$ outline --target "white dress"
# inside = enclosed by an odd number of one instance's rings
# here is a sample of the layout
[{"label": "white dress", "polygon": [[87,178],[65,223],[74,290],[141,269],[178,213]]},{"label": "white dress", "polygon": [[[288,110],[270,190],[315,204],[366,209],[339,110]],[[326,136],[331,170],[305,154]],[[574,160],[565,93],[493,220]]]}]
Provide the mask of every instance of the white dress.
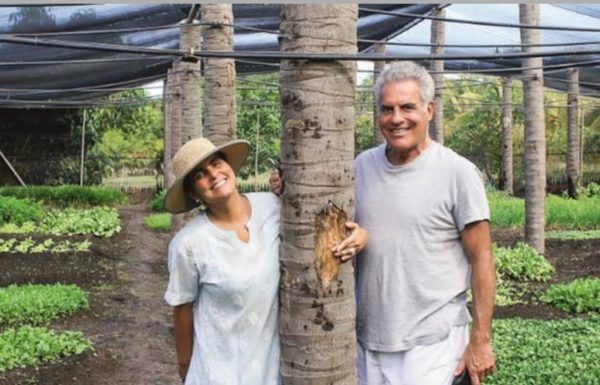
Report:
[{"label": "white dress", "polygon": [[280,207],[279,199],[271,193],[253,193],[247,194],[252,210],[248,226],[250,237],[248,243],[241,241],[235,232],[220,229],[210,221],[205,213],[201,213],[178,232],[169,245],[169,282],[165,297],[166,302],[172,306],[193,302],[194,338],[192,357],[185,385],[276,385],[280,383],[279,370],[280,349],[278,327],[278,287],[279,283]]}]

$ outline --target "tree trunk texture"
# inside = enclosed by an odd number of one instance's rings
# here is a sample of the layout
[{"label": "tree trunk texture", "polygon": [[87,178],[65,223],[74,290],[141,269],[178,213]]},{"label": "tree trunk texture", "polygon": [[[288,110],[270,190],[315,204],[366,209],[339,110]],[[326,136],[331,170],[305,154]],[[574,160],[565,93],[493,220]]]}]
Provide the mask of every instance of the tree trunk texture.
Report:
[{"label": "tree trunk texture", "polygon": [[581,182],[580,155],[581,148],[580,135],[579,106],[578,107],[579,97],[579,70],[575,68],[568,69],[568,103],[567,116],[568,124],[567,147],[567,156],[566,169],[567,175],[568,193],[571,198],[577,198],[579,189]]},{"label": "tree trunk texture", "polygon": [[[525,241],[540,253],[544,254],[545,244],[544,236],[545,226],[545,210],[546,162],[545,122],[543,100],[543,69],[527,69],[523,71],[524,77],[525,138],[524,148],[525,184]],[[519,4],[520,24],[539,25],[539,4]],[[521,29],[521,44],[541,44],[541,30],[527,29]],[[536,57],[523,59],[523,67],[542,67],[542,58]],[[539,48],[531,47],[524,47],[523,52],[532,52]]]},{"label": "tree trunk texture", "polygon": [[175,178],[172,167],[172,158],[182,144],[181,133],[181,88],[178,63],[174,62],[172,68],[168,70],[165,86],[163,91],[164,111],[164,167],[165,189],[168,189],[173,183]]},{"label": "tree trunk texture", "polygon": [[512,196],[513,192],[513,163],[512,114],[512,78],[507,77],[503,79],[502,108],[502,140],[503,144],[502,153],[502,170],[501,183],[502,189]]},{"label": "tree trunk texture", "polygon": [[[337,240],[342,236],[338,233],[342,215],[333,209],[330,214],[339,219],[317,219],[319,214],[330,202],[350,213],[354,211],[353,191],[354,99],[356,72],[355,62],[347,61],[324,62],[301,60],[297,61],[285,60],[281,62],[280,79],[280,91],[283,124],[281,150],[283,173],[286,185],[282,198],[282,243],[280,257],[282,273],[280,287],[280,327],[282,354],[281,369],[284,385],[321,385],[356,384],[355,306],[353,269],[350,263],[341,265],[337,276],[326,261],[331,257],[331,245],[325,245],[324,237]],[[341,53],[353,53],[357,51],[356,42],[357,4],[304,4],[282,6],[280,31],[282,35],[280,46],[282,52]],[[329,236],[322,235],[323,227],[328,228]],[[328,289],[323,285],[327,280],[331,285]]]},{"label": "tree trunk texture", "polygon": [[[374,145],[376,146],[381,144],[385,142],[385,139],[380,129],[379,124],[379,112],[376,103],[377,95],[373,95],[373,116],[374,138]],[[374,83],[383,69],[385,65],[385,61],[374,61]],[[374,44],[374,53],[385,54],[386,50],[386,44]]]},{"label": "tree trunk texture", "polygon": [[[204,82],[205,86],[204,103],[204,135],[216,145],[223,144],[236,138],[236,118],[235,87],[236,73],[234,59],[204,58]],[[203,35],[203,50],[210,51],[233,51],[233,26],[232,4],[202,4],[202,23],[215,23],[211,26],[204,26]]]},{"label": "tree trunk texture", "polygon": [[[443,75],[444,67],[444,60],[433,60],[430,67],[435,84],[434,99],[434,113],[429,128],[430,137],[442,145],[444,142],[444,125],[443,114],[444,116],[443,95],[444,79]],[[431,51],[432,54],[443,54],[445,41],[445,24],[443,21],[431,20],[431,42],[432,46]],[[437,9],[432,15],[443,18],[446,14],[445,9]]]},{"label": "tree trunk texture", "polygon": [[[183,58],[179,64],[181,81],[182,103],[182,144],[192,139],[199,137],[203,135],[202,119],[202,108],[201,99],[202,95],[200,62],[190,58]],[[200,51],[200,25],[197,21],[187,24],[181,24],[180,48],[190,53]]]}]

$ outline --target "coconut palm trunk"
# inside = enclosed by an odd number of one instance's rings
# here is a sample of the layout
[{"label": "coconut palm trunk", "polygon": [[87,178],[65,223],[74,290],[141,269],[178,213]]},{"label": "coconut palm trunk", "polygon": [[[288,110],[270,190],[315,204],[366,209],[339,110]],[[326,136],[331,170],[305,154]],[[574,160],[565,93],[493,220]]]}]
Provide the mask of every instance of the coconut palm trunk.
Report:
[{"label": "coconut palm trunk", "polygon": [[567,160],[566,165],[567,177],[568,193],[571,198],[577,198],[581,181],[580,156],[581,147],[580,136],[579,105],[578,107],[579,97],[579,71],[576,67],[568,70],[568,107],[567,112],[568,118],[567,153]]},{"label": "coconut palm trunk", "polygon": [[[204,99],[204,135],[216,145],[222,144],[236,138],[236,131],[235,81],[236,77],[235,63],[233,59],[207,58],[204,61],[204,82],[205,86]],[[213,24],[204,26],[203,37],[203,50],[210,51],[233,51],[233,16],[231,4],[202,4],[202,18],[203,24]]]},{"label": "coconut palm trunk", "polygon": [[512,80],[509,76],[503,79],[502,108],[502,140],[503,144],[502,151],[502,171],[501,184],[504,191],[511,195],[513,194],[513,163],[512,116]]},{"label": "coconut palm trunk", "polygon": [[[525,241],[540,253],[544,254],[545,242],[544,238],[545,224],[545,210],[546,160],[545,122],[543,100],[543,72],[541,68],[543,64],[541,56],[523,59],[523,67],[528,68],[523,71],[524,78],[523,82],[524,94],[525,126],[524,150],[525,184]],[[539,25],[539,4],[519,4],[521,24],[532,25]],[[522,45],[541,44],[541,34],[540,30],[522,28],[520,32]],[[530,47],[523,47],[523,52],[532,52],[540,48]]]},{"label": "coconut palm trunk", "polygon": [[[379,125],[379,112],[376,105],[375,100],[377,99],[377,95],[373,95],[373,116],[374,138],[374,145],[379,145],[385,142],[385,138],[381,132]],[[375,81],[385,66],[385,61],[374,61],[374,75],[373,84]],[[386,45],[379,43],[374,45],[374,53],[385,54],[386,52]]]},{"label": "coconut palm trunk", "polygon": [[[353,213],[354,96],[356,69],[354,62],[334,61],[282,60],[280,72],[280,93],[282,112],[282,132],[281,155],[283,174],[286,185],[282,198],[282,242],[280,258],[282,272],[280,294],[281,374],[286,385],[319,385],[356,384],[355,368],[356,364],[354,283],[351,263],[343,264],[336,275],[329,243],[342,237],[337,233],[344,216],[334,205],[349,213]],[[311,53],[356,53],[357,4],[320,4],[282,5],[280,50],[286,53],[300,52]]]},{"label": "coconut palm trunk", "polygon": [[[441,144],[444,144],[444,132],[443,128],[444,122],[443,95],[444,79],[443,75],[444,65],[444,60],[433,60],[430,67],[435,86],[434,97],[434,113],[429,127],[429,131],[431,138]],[[445,34],[445,22],[440,20],[431,20],[431,53],[439,55],[444,54]],[[446,13],[444,9],[438,9],[433,12],[433,16],[444,18]]]}]

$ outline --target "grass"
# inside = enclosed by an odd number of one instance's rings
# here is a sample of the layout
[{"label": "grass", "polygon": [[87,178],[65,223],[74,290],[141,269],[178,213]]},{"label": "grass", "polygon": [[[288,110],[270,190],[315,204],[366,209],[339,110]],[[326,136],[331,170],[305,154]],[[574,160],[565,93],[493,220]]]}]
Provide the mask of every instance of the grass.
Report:
[{"label": "grass", "polygon": [[546,232],[545,237],[547,239],[577,240],[600,239],[600,230],[557,230]]},{"label": "grass", "polygon": [[[546,199],[546,227],[554,229],[572,230],[591,229],[600,229],[600,198],[594,197],[582,197],[577,200],[555,196],[548,196]],[[523,199],[511,197],[504,193],[495,191],[488,193],[488,197],[491,214],[491,223],[497,227],[522,227],[524,224],[524,217],[525,211]]]},{"label": "grass", "polygon": [[0,325],[4,325],[11,326],[24,323],[35,325],[40,325],[45,324],[63,315],[67,315],[88,307],[88,302],[87,295],[78,287],[74,285],[55,284],[51,285],[39,285],[29,284],[27,285],[11,285],[4,288],[0,288]]},{"label": "grass", "polygon": [[508,384],[529,385],[549,384],[556,385],[596,385],[600,376],[600,315],[584,319],[573,319],[553,321],[525,320],[517,318],[494,321],[494,348],[498,365],[497,371],[485,381],[485,385],[504,385]]},{"label": "grass", "polygon": [[541,300],[552,305],[557,307],[562,310],[573,313],[596,312],[600,312],[600,279],[596,278],[580,278],[568,283],[557,284],[553,285],[541,296]]},{"label": "grass", "polygon": [[157,214],[151,214],[144,218],[143,224],[147,228],[154,231],[171,231],[171,213],[159,213]]},{"label": "grass", "polygon": [[59,333],[40,327],[24,326],[17,329],[13,328],[7,329],[4,333],[0,334],[0,373],[14,368],[35,365],[41,362],[52,362],[64,357],[83,353],[91,348],[91,342],[83,337],[82,333],[78,332],[69,332]]}]

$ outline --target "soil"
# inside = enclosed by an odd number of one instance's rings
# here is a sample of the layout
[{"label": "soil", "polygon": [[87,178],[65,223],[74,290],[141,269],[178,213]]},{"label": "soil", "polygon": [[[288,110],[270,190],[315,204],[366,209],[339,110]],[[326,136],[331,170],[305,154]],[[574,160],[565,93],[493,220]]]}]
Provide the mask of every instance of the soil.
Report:
[{"label": "soil", "polygon": [[[142,226],[143,218],[150,212],[141,204],[120,208],[123,232],[108,239],[93,238],[91,252],[66,254],[16,254],[0,253],[0,286],[16,283],[44,283],[61,282],[77,284],[89,293],[90,309],[55,322],[49,327],[60,330],[80,330],[93,341],[94,351],[78,356],[66,358],[57,363],[44,364],[34,367],[13,370],[0,374],[0,385],[115,385],[119,384],[138,385],[168,385],[179,384],[171,323],[171,311],[162,298],[167,282],[166,253],[168,242],[173,234],[151,232]],[[543,319],[559,319],[573,316],[536,301],[537,293],[554,283],[570,281],[579,277],[600,277],[600,240],[565,241],[548,240],[546,244],[546,256],[557,270],[549,282],[535,285],[524,296],[525,304],[496,308],[495,318],[517,317]],[[494,241],[501,246],[510,246],[524,238],[520,230],[494,229],[492,236]]]}]

